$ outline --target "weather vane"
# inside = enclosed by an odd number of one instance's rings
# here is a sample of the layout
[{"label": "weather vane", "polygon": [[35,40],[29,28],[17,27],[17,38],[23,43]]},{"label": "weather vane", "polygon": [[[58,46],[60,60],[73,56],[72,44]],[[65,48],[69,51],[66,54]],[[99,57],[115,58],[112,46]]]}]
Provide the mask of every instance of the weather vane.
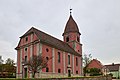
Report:
[{"label": "weather vane", "polygon": [[70,9],[70,15],[72,13],[72,9]]}]

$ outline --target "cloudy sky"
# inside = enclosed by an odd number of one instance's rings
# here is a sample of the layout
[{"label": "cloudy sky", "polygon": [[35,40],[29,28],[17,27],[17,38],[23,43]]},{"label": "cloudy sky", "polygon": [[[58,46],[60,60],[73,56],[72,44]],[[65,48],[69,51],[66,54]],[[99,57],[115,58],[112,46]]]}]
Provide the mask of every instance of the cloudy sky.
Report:
[{"label": "cloudy sky", "polygon": [[100,60],[103,64],[118,63],[120,63],[120,0],[0,0],[0,54],[5,61],[8,58],[14,59],[16,62],[16,56],[17,54],[14,48],[16,47],[19,41],[19,37],[21,36],[28,30],[33,26],[57,38],[62,40],[62,34],[64,30],[65,26],[66,23],[69,17],[69,9],[72,8],[72,15],[79,27],[79,29],[82,35],[81,36],[81,42],[83,45],[83,54],[92,54],[93,58]]}]

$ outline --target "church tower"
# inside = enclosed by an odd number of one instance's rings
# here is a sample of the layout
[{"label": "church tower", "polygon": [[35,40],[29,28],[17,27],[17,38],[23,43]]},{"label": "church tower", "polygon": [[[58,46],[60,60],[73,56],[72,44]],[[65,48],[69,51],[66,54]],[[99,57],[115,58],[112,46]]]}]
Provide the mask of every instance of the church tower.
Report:
[{"label": "church tower", "polygon": [[76,23],[73,18],[71,14],[71,10],[73,9],[70,9],[70,16],[65,27],[63,35],[64,42],[69,43],[67,44],[71,46],[69,47],[71,47],[77,52],[82,55],[82,45],[80,41],[80,37],[81,33],[79,31],[78,25]]}]

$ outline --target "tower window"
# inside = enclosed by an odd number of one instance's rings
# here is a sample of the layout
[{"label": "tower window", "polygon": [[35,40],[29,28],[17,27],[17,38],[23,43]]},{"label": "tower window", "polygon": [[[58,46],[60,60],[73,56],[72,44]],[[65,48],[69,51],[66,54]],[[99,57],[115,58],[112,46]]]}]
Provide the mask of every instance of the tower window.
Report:
[{"label": "tower window", "polygon": [[58,52],[58,63],[60,63],[60,52]]},{"label": "tower window", "polygon": [[61,69],[58,69],[58,73],[61,73]]},{"label": "tower window", "polygon": [[79,37],[77,37],[77,41],[79,42]]},{"label": "tower window", "polygon": [[66,42],[69,42],[69,37],[67,37],[66,40]]},{"label": "tower window", "polygon": [[49,50],[47,47],[46,51],[48,52]]},{"label": "tower window", "polygon": [[70,66],[70,55],[68,55],[68,63]]},{"label": "tower window", "polygon": [[49,68],[47,66],[46,71],[47,72],[49,72]]}]

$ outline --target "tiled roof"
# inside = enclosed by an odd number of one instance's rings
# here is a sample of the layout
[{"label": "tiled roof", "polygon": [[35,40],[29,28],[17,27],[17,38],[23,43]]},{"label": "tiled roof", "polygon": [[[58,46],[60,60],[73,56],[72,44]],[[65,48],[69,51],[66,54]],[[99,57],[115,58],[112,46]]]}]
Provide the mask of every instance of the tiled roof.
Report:
[{"label": "tiled roof", "polygon": [[79,31],[78,27],[71,14],[69,18],[69,19],[65,27],[65,29],[63,35],[70,32],[76,32],[80,34]]},{"label": "tiled roof", "polygon": [[112,64],[108,65],[106,65],[104,66],[110,70],[108,71],[118,71],[120,66],[120,64]]},{"label": "tiled roof", "polygon": [[102,63],[98,60],[96,59],[91,60],[90,63],[86,66],[89,68],[97,68],[102,69],[103,67]]},{"label": "tiled roof", "polygon": [[43,43],[49,45],[63,51],[73,54],[78,56],[82,56],[78,53],[66,43],[56,38],[51,36],[51,35],[45,33],[33,27],[25,33],[22,37],[23,37],[31,33],[35,33],[40,40],[42,44]]},{"label": "tiled roof", "polygon": [[96,59],[92,59],[101,67],[99,68],[103,68],[103,64],[98,60]]}]

